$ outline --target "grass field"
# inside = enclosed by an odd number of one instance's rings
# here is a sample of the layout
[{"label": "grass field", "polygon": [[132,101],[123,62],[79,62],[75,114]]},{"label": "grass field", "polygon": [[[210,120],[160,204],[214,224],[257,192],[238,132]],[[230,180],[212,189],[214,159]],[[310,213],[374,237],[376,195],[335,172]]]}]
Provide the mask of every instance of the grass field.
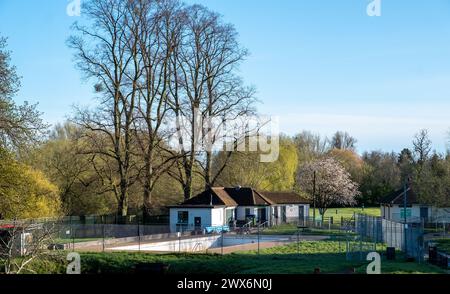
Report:
[{"label": "grass field", "polygon": [[437,243],[437,249],[440,251],[442,251],[448,254],[450,254],[450,239],[446,238],[447,239],[438,239],[434,241]]},{"label": "grass field", "polygon": [[[364,210],[361,208],[330,208],[325,212],[325,217],[334,217],[334,224],[340,224],[342,216],[346,219],[349,219],[353,217],[354,213],[362,213],[367,214],[373,216],[380,216],[380,208],[365,208]],[[283,224],[278,226],[265,229],[262,234],[268,235],[272,234],[281,235],[292,235],[296,234],[298,230],[296,225],[288,224]],[[302,234],[311,235],[335,235],[339,236],[344,235],[348,235],[348,233],[338,230],[330,230],[326,229],[308,229],[303,231]],[[310,216],[313,217],[313,212],[314,211],[310,210]],[[316,217],[319,217],[319,213],[316,209]]]},{"label": "grass field", "polygon": [[[354,208],[329,208],[325,213],[325,217],[332,217],[336,219],[340,219],[342,217],[347,218],[351,218],[354,214],[355,213],[360,213],[367,214],[373,216],[379,216],[381,215],[381,211],[379,207],[364,208],[364,211],[361,207],[358,207]],[[311,207],[310,212],[310,216],[313,216],[313,210]],[[316,217],[320,215],[317,208],[316,211]]]},{"label": "grass field", "polygon": [[[276,226],[265,229],[260,233],[263,235],[296,235],[298,231],[297,225],[293,224],[284,224]],[[320,235],[339,236],[350,235],[348,234],[354,235],[354,233],[350,233],[340,230],[334,230],[310,228],[309,229],[305,229],[301,231],[301,235]]]},{"label": "grass field", "polygon": [[[320,268],[322,273],[347,273],[352,268],[358,273],[365,273],[367,262],[358,260],[346,261],[343,243],[332,241],[306,242],[300,242],[300,254],[297,253],[298,247],[297,243],[261,250],[260,255],[255,251],[242,252],[226,255],[188,254],[169,254],[165,255],[138,253],[127,253],[123,252],[111,253],[81,253],[81,260],[82,272],[87,274],[102,273],[132,273],[134,265],[138,263],[151,263],[160,262],[170,265],[169,273],[176,274],[190,273],[195,274],[281,274],[285,273],[312,274],[315,268]],[[397,261],[382,260],[382,272],[388,274],[413,273],[444,273],[441,269],[431,265],[406,262],[399,255]],[[40,273],[61,273],[65,272],[64,262],[49,261],[45,262],[40,261],[33,264],[34,271]]]}]

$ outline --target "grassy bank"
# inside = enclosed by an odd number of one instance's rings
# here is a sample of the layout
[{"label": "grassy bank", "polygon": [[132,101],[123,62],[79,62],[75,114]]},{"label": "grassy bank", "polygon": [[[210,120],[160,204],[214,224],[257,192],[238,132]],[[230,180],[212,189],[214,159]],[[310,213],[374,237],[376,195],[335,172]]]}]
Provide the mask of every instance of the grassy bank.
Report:
[{"label": "grassy bank", "polygon": [[[268,228],[267,228],[260,232],[263,235],[296,235],[298,231],[297,225],[291,224],[285,224]],[[309,228],[301,230],[301,235],[318,235],[337,236],[341,236],[354,235],[354,233],[350,233],[340,230],[317,229],[315,228]]]},{"label": "grassy bank", "polygon": [[[138,263],[164,263],[170,265],[169,273],[220,274],[281,274],[285,273],[308,274],[313,273],[315,268],[320,268],[322,273],[345,273],[354,268],[357,273],[365,273],[367,261],[352,260],[347,262],[343,246],[335,241],[322,241],[318,242],[300,242],[300,254],[296,253],[298,249],[297,243],[261,250],[260,255],[255,251],[241,252],[228,255],[186,254],[170,254],[162,255],[154,254],[118,252],[114,253],[85,253],[81,254],[82,273],[132,273],[134,265]],[[426,264],[420,264],[412,262],[405,262],[401,257],[394,261],[382,260],[382,272],[387,274],[396,273],[443,273],[442,269]],[[33,264],[34,271],[41,273],[65,273],[64,263],[38,261]]]}]

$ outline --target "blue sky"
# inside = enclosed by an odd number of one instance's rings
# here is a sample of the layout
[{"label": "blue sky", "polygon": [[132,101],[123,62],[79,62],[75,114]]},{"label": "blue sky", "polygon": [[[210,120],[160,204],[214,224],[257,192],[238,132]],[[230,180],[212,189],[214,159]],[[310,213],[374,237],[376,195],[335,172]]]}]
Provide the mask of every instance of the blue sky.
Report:
[{"label": "blue sky", "polygon": [[[304,129],[330,136],[336,130],[346,130],[357,138],[359,151],[378,149],[396,151],[410,146],[413,135],[421,128],[429,128],[436,150],[445,150],[446,132],[450,127],[450,0],[381,0],[381,17],[370,17],[365,13],[370,0],[190,0],[186,2],[203,4],[222,14],[225,20],[234,24],[240,35],[241,42],[252,53],[242,67],[241,73],[247,83],[256,86],[260,103],[258,107],[261,113],[280,117],[281,130],[291,135]],[[23,78],[22,89],[17,97],[18,101],[38,102],[46,120],[52,123],[64,120],[74,104],[91,104],[93,95],[91,84],[82,81],[80,73],[74,69],[71,52],[64,43],[70,34],[70,26],[77,18],[66,15],[67,0],[0,0],[0,34],[8,37],[13,60]]]}]

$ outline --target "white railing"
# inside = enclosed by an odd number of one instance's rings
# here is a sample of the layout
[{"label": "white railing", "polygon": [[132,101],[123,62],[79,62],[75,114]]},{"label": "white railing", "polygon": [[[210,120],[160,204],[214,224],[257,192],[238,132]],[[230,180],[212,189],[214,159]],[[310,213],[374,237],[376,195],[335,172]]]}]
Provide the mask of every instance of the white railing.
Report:
[{"label": "white railing", "polygon": [[251,232],[250,231],[250,229],[253,222],[251,221],[250,221],[239,228],[239,232],[242,234]]},{"label": "white railing", "polygon": [[201,242],[197,242],[194,246],[192,250],[192,252],[198,252],[203,250],[203,244]]},{"label": "white railing", "polygon": [[262,229],[267,228],[268,228],[270,223],[268,222],[270,221],[267,221],[258,225],[258,228],[264,228]]}]

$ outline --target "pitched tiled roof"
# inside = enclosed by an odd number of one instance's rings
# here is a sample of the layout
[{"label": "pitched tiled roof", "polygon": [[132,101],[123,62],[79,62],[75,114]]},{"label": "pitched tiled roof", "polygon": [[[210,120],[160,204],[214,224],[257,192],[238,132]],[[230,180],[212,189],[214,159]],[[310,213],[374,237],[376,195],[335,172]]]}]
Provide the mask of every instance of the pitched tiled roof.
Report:
[{"label": "pitched tiled roof", "polygon": [[251,188],[247,187],[226,188],[222,187],[214,187],[204,191],[180,205],[185,207],[202,206],[226,206],[230,207],[239,206],[267,206],[279,204],[308,204],[311,202],[292,192],[259,192]]},{"label": "pitched tiled roof", "polygon": [[232,198],[231,199],[230,195],[226,192],[224,187],[213,187],[215,188],[211,188],[211,189],[222,201],[225,205],[230,206],[236,206],[238,205],[236,201]]},{"label": "pitched tiled roof", "polygon": [[206,190],[194,197],[184,202],[182,205],[203,205],[224,206],[237,206],[237,203],[231,198],[227,194],[224,190],[224,188],[212,188],[207,190]]},{"label": "pitched tiled roof", "polygon": [[[404,190],[403,188],[401,189],[396,191],[392,193],[391,193],[382,199],[381,204],[397,204],[401,205],[404,204]],[[407,202],[407,205],[418,204],[420,204],[418,200],[417,196],[413,189],[409,187],[407,190],[406,198]]]},{"label": "pitched tiled roof", "polygon": [[309,204],[312,202],[302,197],[298,194],[293,192],[262,192],[261,194],[267,199],[271,201],[275,204]]},{"label": "pitched tiled roof", "polygon": [[226,193],[240,206],[268,206],[272,204],[269,200],[266,199],[258,193],[258,192],[251,188],[245,187],[238,187],[234,188],[225,188]]}]

